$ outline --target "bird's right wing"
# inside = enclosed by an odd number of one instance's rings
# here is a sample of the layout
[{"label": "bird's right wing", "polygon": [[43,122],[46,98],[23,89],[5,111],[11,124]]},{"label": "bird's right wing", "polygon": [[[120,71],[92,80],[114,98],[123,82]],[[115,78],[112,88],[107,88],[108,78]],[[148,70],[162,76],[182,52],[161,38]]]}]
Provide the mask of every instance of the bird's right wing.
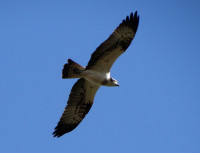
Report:
[{"label": "bird's right wing", "polygon": [[131,13],[130,17],[128,16],[122,22],[109,37],[106,41],[105,41],[93,52],[86,68],[87,69],[88,69],[100,72],[109,72],[113,64],[119,56],[123,53],[124,53],[131,43],[136,33],[138,27],[139,21],[139,17],[137,14],[137,10],[134,15]]}]

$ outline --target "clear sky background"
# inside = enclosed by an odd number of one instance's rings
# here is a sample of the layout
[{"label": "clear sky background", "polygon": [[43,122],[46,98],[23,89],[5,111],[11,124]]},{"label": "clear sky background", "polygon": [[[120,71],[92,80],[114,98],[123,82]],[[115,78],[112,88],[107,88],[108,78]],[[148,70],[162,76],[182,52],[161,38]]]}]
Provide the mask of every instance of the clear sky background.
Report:
[{"label": "clear sky background", "polygon": [[[165,1],[133,0],[116,1],[112,0],[92,1],[71,0],[67,1],[43,1],[31,0],[33,1],[1,0],[0,5],[0,121],[0,152],[7,153],[124,153],[200,153],[200,147],[200,28],[200,2],[196,0],[169,0]],[[119,58],[112,68],[111,75],[119,81],[120,87],[101,87],[97,93],[91,110],[81,124],[73,131],[59,138],[53,138],[52,133],[63,112],[71,89],[76,80],[61,80],[61,71],[68,58],[72,59],[85,66],[89,59],[91,54],[113,31],[127,15],[137,10],[141,18],[136,36],[128,50]]]}]

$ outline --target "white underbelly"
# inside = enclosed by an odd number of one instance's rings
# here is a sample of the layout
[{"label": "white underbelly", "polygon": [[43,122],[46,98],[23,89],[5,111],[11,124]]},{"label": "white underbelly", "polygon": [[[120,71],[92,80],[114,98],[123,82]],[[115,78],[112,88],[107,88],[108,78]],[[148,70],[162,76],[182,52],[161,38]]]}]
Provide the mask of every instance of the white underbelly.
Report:
[{"label": "white underbelly", "polygon": [[102,85],[102,83],[104,80],[109,78],[110,77],[110,73],[104,73],[96,72],[91,70],[87,70],[83,72],[81,76],[87,80],[94,83],[98,85]]}]

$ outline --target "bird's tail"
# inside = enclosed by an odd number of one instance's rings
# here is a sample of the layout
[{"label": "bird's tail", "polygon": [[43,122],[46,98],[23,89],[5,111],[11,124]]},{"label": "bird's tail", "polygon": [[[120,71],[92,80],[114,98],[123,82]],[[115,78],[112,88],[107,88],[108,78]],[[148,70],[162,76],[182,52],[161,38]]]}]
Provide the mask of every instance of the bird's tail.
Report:
[{"label": "bird's tail", "polygon": [[73,61],[74,60],[68,59],[68,63],[64,65],[62,72],[62,77],[63,79],[70,78],[80,78],[81,73],[85,70],[85,67],[82,66]]}]

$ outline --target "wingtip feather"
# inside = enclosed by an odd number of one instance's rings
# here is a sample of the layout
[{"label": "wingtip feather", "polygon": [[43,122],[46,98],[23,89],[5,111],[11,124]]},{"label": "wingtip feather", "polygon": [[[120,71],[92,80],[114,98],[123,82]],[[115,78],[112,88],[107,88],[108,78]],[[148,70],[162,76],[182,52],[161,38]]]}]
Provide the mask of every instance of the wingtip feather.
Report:
[{"label": "wingtip feather", "polygon": [[127,26],[130,26],[133,30],[136,34],[136,32],[139,24],[139,18],[138,13],[136,10],[133,16],[133,12],[131,12],[130,16],[127,16],[126,19],[123,20],[122,23],[123,24]]}]

